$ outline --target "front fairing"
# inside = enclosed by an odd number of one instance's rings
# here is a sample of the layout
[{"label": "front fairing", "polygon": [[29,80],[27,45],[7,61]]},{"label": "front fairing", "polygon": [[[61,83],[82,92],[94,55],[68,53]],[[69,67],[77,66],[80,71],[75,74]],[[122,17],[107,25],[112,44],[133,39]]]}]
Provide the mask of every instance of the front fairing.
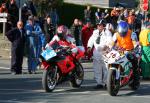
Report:
[{"label": "front fairing", "polygon": [[125,54],[122,54],[117,51],[113,50],[111,51],[102,57],[104,57],[104,59],[105,63],[109,65],[111,64],[115,64],[120,65],[123,67],[125,67],[125,66],[129,61],[126,56]]}]

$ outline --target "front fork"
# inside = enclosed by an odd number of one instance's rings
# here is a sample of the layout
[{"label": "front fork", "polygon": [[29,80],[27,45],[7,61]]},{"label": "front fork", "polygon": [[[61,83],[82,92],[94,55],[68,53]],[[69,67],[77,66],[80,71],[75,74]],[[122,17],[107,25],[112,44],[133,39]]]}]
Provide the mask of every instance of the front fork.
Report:
[{"label": "front fork", "polygon": [[116,68],[117,67],[113,68],[112,67],[112,65],[110,65],[110,69],[111,69],[115,70],[116,72],[115,78],[116,80],[120,79],[120,66]]}]

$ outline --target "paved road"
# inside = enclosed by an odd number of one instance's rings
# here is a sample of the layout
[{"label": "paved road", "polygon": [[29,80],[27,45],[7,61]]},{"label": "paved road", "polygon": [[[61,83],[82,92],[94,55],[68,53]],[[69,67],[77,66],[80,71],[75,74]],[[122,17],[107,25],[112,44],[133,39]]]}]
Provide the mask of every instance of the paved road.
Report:
[{"label": "paved road", "polygon": [[[89,69],[84,69],[86,70],[83,85],[78,89],[71,88],[68,82],[66,82],[58,86],[53,93],[45,93],[41,85],[42,70],[38,70],[38,74],[31,74],[33,75],[26,74],[27,70],[22,71],[25,73],[22,75],[10,75],[10,74],[9,70],[5,69],[0,69],[0,103],[149,103],[150,99],[150,82],[148,81],[143,81],[141,82],[141,86],[136,92],[132,91],[127,87],[121,89],[117,97],[113,97],[108,95],[107,91],[105,89],[99,90],[92,89],[96,84],[94,80],[93,79],[93,72]],[[87,64],[83,66],[85,66],[89,67],[92,65],[88,64]]]}]

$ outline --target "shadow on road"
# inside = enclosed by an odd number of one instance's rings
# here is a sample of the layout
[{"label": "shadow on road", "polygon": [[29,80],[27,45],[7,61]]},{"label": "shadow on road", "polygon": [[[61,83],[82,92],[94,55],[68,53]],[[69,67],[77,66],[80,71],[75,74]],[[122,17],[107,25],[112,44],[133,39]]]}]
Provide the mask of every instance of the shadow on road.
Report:
[{"label": "shadow on road", "polygon": [[[62,99],[61,101],[62,98],[67,98],[73,96],[86,96],[104,93],[104,94],[108,94],[106,91],[106,89],[103,89],[97,90],[92,87],[94,87],[96,83],[94,80],[90,79],[85,79],[82,86],[80,88],[76,89],[72,88],[69,84],[68,82],[58,85],[58,87],[56,87],[55,91],[51,93],[47,93],[43,90],[41,80],[41,74],[37,74],[35,75],[21,75],[15,76],[9,75],[9,77],[0,78],[0,103],[4,102],[8,102],[12,103],[16,102],[16,101],[20,103],[20,101],[27,102],[31,101],[29,102],[35,101],[33,102],[43,101],[42,103],[52,102],[53,103],[59,102],[61,103]],[[124,94],[120,94],[117,96],[145,96],[150,95],[150,83],[146,82],[147,83],[141,83],[141,87],[136,91],[132,91],[127,87],[120,90],[119,92],[125,92]],[[129,92],[126,92],[127,91]]]},{"label": "shadow on road", "polygon": [[[149,96],[150,94],[150,84],[148,83],[143,83],[145,84],[141,84],[140,88],[138,90],[132,91],[126,94],[122,95],[117,95],[120,96],[138,96],[136,97],[141,96]],[[127,91],[131,90],[128,88],[124,88],[126,89],[122,89],[119,91]]]}]

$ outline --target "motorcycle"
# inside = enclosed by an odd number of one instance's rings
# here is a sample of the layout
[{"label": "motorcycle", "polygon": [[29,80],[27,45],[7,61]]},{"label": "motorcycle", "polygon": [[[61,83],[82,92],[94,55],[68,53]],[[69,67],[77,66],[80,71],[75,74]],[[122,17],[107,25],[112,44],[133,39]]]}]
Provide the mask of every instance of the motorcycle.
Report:
[{"label": "motorcycle", "polygon": [[[125,86],[128,85],[129,85],[129,86],[132,90],[136,90],[138,89],[140,85],[140,81],[139,79],[135,79],[133,72],[133,68],[134,69],[131,62],[130,63],[128,56],[127,58],[127,53],[130,58],[136,57],[136,59],[140,58],[140,52],[141,54],[140,47],[138,46],[131,52],[126,51],[118,50],[120,51],[112,50],[108,52],[107,50],[107,52],[104,56],[105,59],[104,59],[108,67],[108,71],[107,84],[107,89],[108,93],[112,96],[116,96],[119,91],[120,88]],[[135,78],[140,78],[140,68],[138,67],[137,69],[138,73],[138,77]]]},{"label": "motorcycle", "polygon": [[43,87],[46,92],[51,92],[55,89],[56,85],[57,85],[65,81],[67,81],[69,80],[72,86],[73,87],[77,88],[80,87],[83,81],[84,75],[84,71],[82,66],[80,62],[79,61],[83,56],[84,58],[84,48],[81,46],[72,46],[74,45],[67,47],[69,46],[64,46],[64,43],[66,42],[59,41],[55,41],[55,42],[51,44],[47,49],[42,52],[41,57],[42,63],[42,67],[44,70],[42,79],[42,83]]}]

